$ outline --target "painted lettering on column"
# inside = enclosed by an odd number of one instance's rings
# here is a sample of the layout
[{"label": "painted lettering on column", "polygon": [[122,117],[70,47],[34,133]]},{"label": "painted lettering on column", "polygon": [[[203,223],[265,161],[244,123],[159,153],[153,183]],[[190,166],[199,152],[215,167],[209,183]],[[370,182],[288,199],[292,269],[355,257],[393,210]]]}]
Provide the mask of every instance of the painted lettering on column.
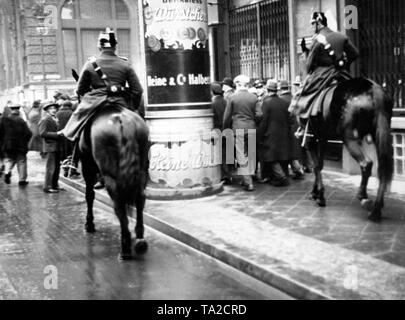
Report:
[{"label": "painted lettering on column", "polygon": [[207,0],[172,1],[168,0],[144,0],[143,5],[144,28],[145,34],[145,53],[147,69],[147,98],[148,106],[159,105],[166,105],[202,103],[210,103],[210,87],[209,66]]}]

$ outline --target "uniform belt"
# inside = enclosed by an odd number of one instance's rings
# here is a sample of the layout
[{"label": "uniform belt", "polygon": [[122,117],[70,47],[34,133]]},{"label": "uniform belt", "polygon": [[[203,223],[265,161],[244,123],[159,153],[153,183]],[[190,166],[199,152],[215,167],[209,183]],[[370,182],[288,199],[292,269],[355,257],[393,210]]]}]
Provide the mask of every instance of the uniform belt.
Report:
[{"label": "uniform belt", "polygon": [[107,92],[111,94],[117,94],[122,93],[126,91],[124,86],[118,85],[108,85],[107,88]]}]

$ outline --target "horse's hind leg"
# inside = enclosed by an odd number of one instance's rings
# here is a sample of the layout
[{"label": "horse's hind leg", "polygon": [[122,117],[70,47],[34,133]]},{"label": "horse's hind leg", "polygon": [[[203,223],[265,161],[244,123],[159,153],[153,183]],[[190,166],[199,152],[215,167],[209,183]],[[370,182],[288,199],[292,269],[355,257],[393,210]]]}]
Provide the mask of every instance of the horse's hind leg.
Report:
[{"label": "horse's hind leg", "polygon": [[138,254],[144,254],[147,250],[148,246],[146,241],[144,238],[143,212],[145,203],[145,196],[143,191],[141,191],[141,194],[137,196],[136,203],[137,216],[136,221],[135,231],[136,237],[135,252]]},{"label": "horse's hind leg", "polygon": [[129,221],[128,223],[127,210],[127,205],[125,201],[115,200],[114,205],[115,213],[119,220],[121,229],[121,247],[120,260],[128,260],[132,259],[131,248],[131,234],[128,227]]},{"label": "horse's hind leg", "polygon": [[360,186],[357,195],[357,197],[361,202],[362,207],[367,210],[370,211],[372,207],[373,203],[368,197],[367,190],[368,180],[371,175],[373,163],[371,159],[364,153],[361,147],[361,141],[349,138],[346,135],[345,145],[352,157],[359,163],[361,171],[362,176]]},{"label": "horse's hind leg", "polygon": [[322,207],[326,207],[326,201],[324,197],[324,187],[321,170],[323,170],[324,160],[324,153],[326,142],[322,140],[317,141],[311,141],[309,144],[309,149],[313,162],[314,168],[315,180],[312,192],[312,198],[317,201],[318,206]]},{"label": "horse's hind leg", "polygon": [[380,222],[381,220],[381,210],[384,206],[384,195],[386,190],[387,184],[386,182],[381,182],[381,180],[378,188],[376,200],[374,206],[374,207],[368,217],[368,219],[374,222]]},{"label": "horse's hind leg", "polygon": [[93,162],[83,158],[82,163],[82,172],[86,185],[86,196],[85,194],[87,205],[87,211],[86,222],[85,227],[87,232],[91,233],[96,231],[94,224],[93,206],[95,197],[94,187],[96,180],[95,164]]}]

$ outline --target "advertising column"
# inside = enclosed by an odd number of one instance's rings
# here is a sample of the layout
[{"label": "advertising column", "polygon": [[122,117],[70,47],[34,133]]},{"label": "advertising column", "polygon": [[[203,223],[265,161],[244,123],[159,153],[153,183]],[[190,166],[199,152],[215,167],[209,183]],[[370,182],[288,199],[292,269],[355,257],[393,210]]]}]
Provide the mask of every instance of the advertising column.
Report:
[{"label": "advertising column", "polygon": [[148,198],[169,199],[176,199],[198,197],[221,191],[222,187],[220,180],[220,162],[214,160],[215,148],[211,140],[211,131],[213,127],[210,90],[210,73],[208,37],[207,0],[143,0],[142,4],[146,73],[146,92],[145,96],[146,120],[150,130],[151,147],[149,157],[150,163],[148,187],[146,191]]}]

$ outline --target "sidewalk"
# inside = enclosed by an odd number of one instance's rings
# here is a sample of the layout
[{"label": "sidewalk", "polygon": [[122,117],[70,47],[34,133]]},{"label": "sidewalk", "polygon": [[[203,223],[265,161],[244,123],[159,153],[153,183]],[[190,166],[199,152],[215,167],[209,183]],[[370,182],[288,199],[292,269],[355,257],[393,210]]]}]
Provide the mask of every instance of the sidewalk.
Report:
[{"label": "sidewalk", "polygon": [[[147,200],[144,223],[183,242],[295,297],[305,299],[405,299],[405,189],[402,183],[393,183],[385,202],[384,218],[380,224],[371,223],[367,219],[367,212],[363,210],[355,197],[359,178],[325,171],[327,208],[319,208],[308,198],[312,183],[312,174],[302,181],[293,181],[289,187],[277,188],[267,185],[257,185],[256,191],[249,193],[242,190],[238,185],[226,186],[224,192],[214,196],[192,200],[170,201],[157,201]],[[82,181],[62,178],[62,181],[80,191],[85,189]],[[97,193],[97,199],[105,203],[110,203],[109,197],[102,191]],[[373,178],[370,182],[370,196],[375,197],[377,181]]]}]

